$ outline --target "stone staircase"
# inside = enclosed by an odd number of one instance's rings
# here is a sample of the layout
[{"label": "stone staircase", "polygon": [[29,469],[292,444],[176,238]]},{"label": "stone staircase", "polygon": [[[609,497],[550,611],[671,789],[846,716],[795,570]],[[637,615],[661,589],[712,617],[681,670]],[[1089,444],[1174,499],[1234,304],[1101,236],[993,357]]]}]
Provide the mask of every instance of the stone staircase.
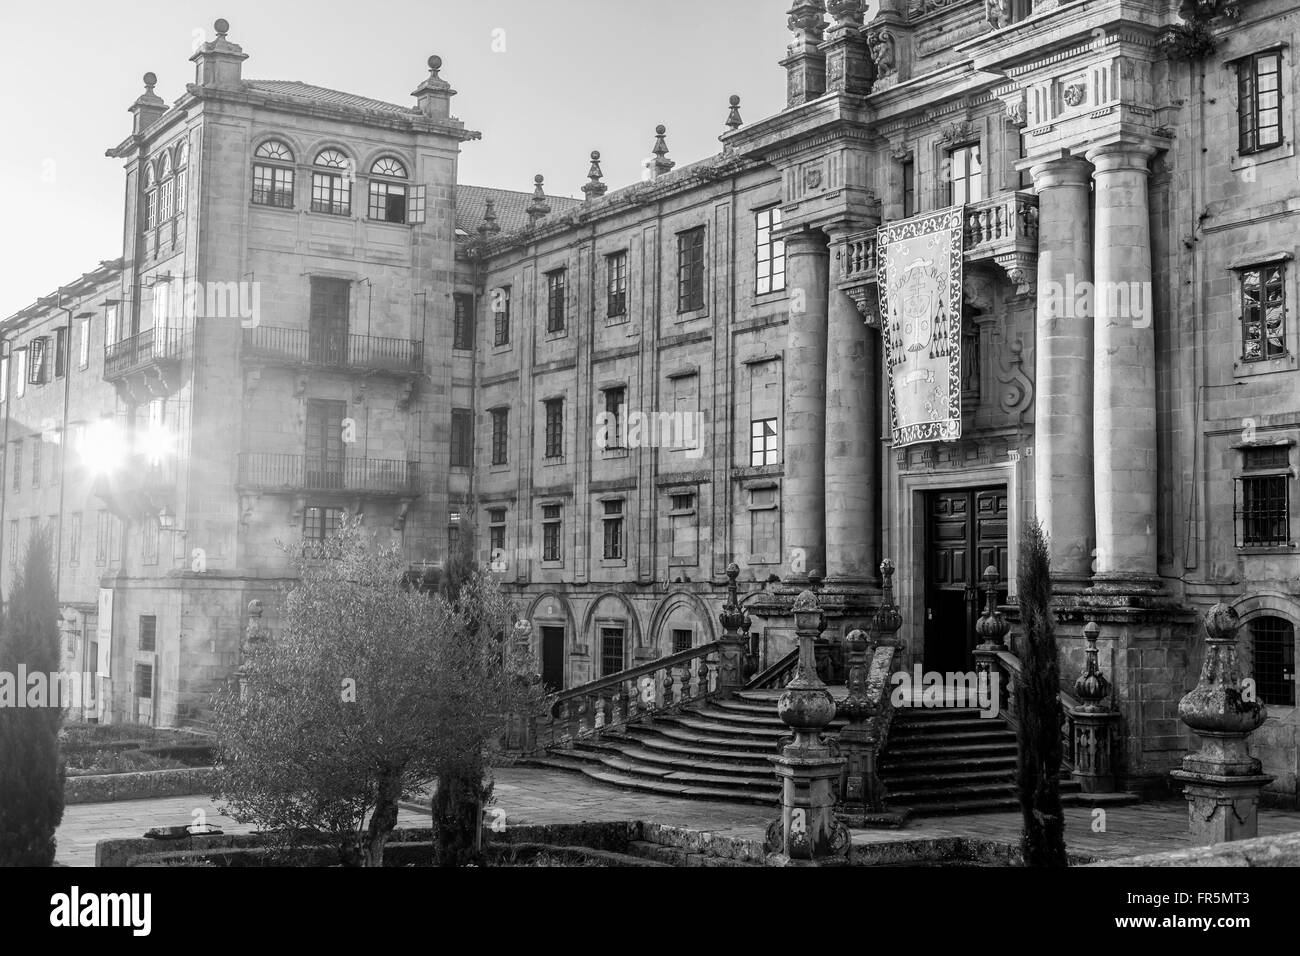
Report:
[{"label": "stone staircase", "polygon": [[[624,788],[676,797],[773,804],[778,793],[770,757],[778,754],[778,741],[790,732],[775,713],[780,690],[740,690],[729,696],[687,705],[676,713],[650,716],[593,739],[579,740],[572,749],[558,750],[527,758],[529,763],[581,772],[591,778]],[[917,816],[1019,809],[1014,789],[1017,749],[1015,733],[1001,718],[982,718],[976,709],[941,708],[931,709],[908,708],[896,712],[881,767],[891,809],[907,809]],[[1061,791],[1069,797],[1080,796],[1077,783],[1064,779]],[[829,729],[836,732],[844,723],[836,720]],[[832,688],[841,697],[845,689]]]}]

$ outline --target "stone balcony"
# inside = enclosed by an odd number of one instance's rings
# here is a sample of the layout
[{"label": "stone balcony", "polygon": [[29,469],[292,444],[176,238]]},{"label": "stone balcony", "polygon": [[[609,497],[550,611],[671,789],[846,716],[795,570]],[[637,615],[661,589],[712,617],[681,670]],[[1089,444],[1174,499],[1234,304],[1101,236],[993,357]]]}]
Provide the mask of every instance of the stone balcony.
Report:
[{"label": "stone balcony", "polygon": [[[981,263],[999,266],[1022,295],[1030,290],[1034,283],[1038,250],[1038,197],[1032,192],[1018,190],[965,206],[964,243],[964,259],[967,264]],[[835,249],[839,269],[836,286],[853,294],[877,283],[878,259],[877,228],[846,236]]]},{"label": "stone balcony", "polygon": [[424,342],[414,340],[353,334],[323,334],[309,329],[260,326],[244,330],[243,353],[245,360],[260,364],[294,368],[327,369],[404,377],[421,375],[423,368]]},{"label": "stone balcony", "polygon": [[184,329],[164,327],[146,330],[106,346],[103,376],[104,380],[119,386],[131,386],[133,380],[166,385],[166,381],[179,369],[184,359],[191,354],[193,346],[191,335]]}]

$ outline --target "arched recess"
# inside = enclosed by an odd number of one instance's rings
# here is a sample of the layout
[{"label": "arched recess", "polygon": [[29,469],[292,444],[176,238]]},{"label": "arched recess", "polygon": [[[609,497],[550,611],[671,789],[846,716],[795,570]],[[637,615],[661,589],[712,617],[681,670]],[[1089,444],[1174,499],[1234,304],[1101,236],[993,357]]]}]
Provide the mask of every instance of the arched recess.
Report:
[{"label": "arched recess", "polygon": [[607,591],[595,596],[584,617],[581,633],[590,650],[594,678],[603,676],[602,653],[602,636],[599,629],[603,626],[623,626],[624,632],[623,667],[630,667],[635,649],[643,645],[642,631],[639,619],[634,606],[626,595],[613,591]]},{"label": "arched recess", "polygon": [[[569,663],[570,655],[577,637],[572,609],[567,599],[557,592],[547,591],[538,596],[527,608],[525,619],[532,622],[531,649],[542,677],[551,689],[563,689],[572,685]],[[548,646],[547,638],[553,635],[547,631],[553,628],[563,628],[563,637],[558,650]]]},{"label": "arched recess", "polygon": [[651,620],[649,632],[652,636],[653,646],[662,657],[674,652],[671,631],[688,628],[693,632],[692,647],[718,640],[718,632],[708,606],[698,595],[684,591],[674,591],[665,596],[656,608]]},{"label": "arched recess", "polygon": [[[1237,612],[1241,621],[1237,644],[1240,663],[1244,672],[1255,675],[1255,639],[1250,626],[1252,622],[1265,617],[1280,619],[1289,623],[1292,629],[1290,655],[1292,659],[1292,680],[1296,685],[1291,692],[1291,699],[1295,702],[1288,706],[1286,701],[1268,700],[1261,687],[1261,698],[1273,708],[1273,713],[1288,713],[1300,700],[1300,674],[1296,673],[1295,664],[1300,658],[1300,610],[1300,603],[1295,596],[1279,590],[1266,589],[1256,591],[1237,600],[1231,605]],[[1274,656],[1274,667],[1285,666],[1285,661]]]}]

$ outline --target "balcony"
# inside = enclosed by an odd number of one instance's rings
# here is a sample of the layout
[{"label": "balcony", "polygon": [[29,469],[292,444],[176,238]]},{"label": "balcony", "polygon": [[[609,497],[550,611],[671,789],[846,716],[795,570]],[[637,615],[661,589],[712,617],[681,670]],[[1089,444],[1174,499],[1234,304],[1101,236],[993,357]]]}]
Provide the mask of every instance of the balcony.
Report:
[{"label": "balcony", "polygon": [[266,493],[295,494],[324,494],[412,497],[420,495],[419,462],[357,458],[332,458],[327,456],[265,453],[244,453],[239,456],[239,486],[244,489]]},{"label": "balcony", "polygon": [[[1031,192],[1013,192],[968,205],[965,210],[963,245],[965,262],[991,262],[1001,266],[1022,294],[1032,284],[1038,249],[1038,198]],[[877,281],[878,259],[877,228],[846,237],[838,251],[840,270],[838,285],[842,288],[872,284]]]},{"label": "balcony", "polygon": [[118,383],[137,373],[153,373],[161,378],[166,371],[178,369],[183,358],[189,354],[191,347],[190,335],[183,330],[172,328],[148,329],[130,337],[106,346],[103,377],[106,381]]},{"label": "balcony", "polygon": [[246,359],[265,364],[293,367],[310,367],[404,376],[419,375],[423,370],[423,341],[352,334],[323,335],[304,329],[259,326],[244,331],[243,353]]}]

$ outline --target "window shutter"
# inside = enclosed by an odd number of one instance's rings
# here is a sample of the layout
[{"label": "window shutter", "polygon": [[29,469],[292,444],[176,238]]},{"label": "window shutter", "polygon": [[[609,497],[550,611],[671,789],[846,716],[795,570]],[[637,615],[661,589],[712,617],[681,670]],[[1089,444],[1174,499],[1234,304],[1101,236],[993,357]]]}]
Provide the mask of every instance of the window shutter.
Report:
[{"label": "window shutter", "polygon": [[426,186],[410,186],[408,194],[408,225],[424,224],[426,220]]},{"label": "window shutter", "polygon": [[30,349],[28,372],[28,384],[40,384],[42,380],[46,341],[44,337],[34,339],[31,344]]}]

